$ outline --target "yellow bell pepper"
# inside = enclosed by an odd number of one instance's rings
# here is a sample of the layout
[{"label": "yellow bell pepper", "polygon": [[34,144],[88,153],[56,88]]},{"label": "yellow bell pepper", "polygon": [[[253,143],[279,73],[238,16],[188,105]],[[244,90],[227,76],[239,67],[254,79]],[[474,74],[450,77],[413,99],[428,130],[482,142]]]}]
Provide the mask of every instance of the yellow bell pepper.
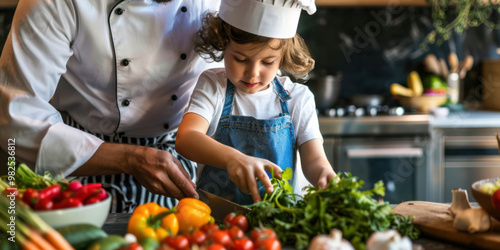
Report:
[{"label": "yellow bell pepper", "polygon": [[206,224],[210,223],[214,221],[211,215],[211,210],[209,206],[205,203],[199,200],[192,198],[182,198],[178,203],[176,207],[178,212],[176,213],[179,223],[179,231],[182,233],[190,233],[195,230]]},{"label": "yellow bell pepper", "polygon": [[138,240],[139,241],[145,238],[150,237],[160,241],[170,235],[177,235],[179,228],[179,223],[175,214],[177,210],[175,208],[169,209],[161,206],[153,202],[148,203],[136,207],[130,218],[128,223],[127,232],[135,235]]}]

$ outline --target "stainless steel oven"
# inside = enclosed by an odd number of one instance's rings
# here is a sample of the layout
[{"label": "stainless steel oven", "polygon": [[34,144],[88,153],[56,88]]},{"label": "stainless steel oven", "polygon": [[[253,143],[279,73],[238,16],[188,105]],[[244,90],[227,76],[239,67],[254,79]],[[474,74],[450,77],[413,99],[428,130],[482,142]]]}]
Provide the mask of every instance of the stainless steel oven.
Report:
[{"label": "stainless steel oven", "polygon": [[[500,159],[498,147],[495,136],[495,132],[500,128],[484,128],[480,129],[445,129],[444,135],[444,202],[451,202],[452,188],[461,188],[469,190],[472,183],[481,179],[500,177]],[[469,200],[476,201],[469,191]]]},{"label": "stainless steel oven", "polygon": [[396,204],[411,200],[427,200],[429,191],[426,179],[429,173],[430,159],[430,136],[428,122],[428,116],[418,116],[406,115],[398,117],[379,117],[347,118],[337,119],[320,118],[320,125],[324,138],[324,147],[328,158],[336,172],[349,172],[363,180],[365,189],[372,188],[376,182],[382,180],[384,183],[386,194],[383,199],[391,203]]}]

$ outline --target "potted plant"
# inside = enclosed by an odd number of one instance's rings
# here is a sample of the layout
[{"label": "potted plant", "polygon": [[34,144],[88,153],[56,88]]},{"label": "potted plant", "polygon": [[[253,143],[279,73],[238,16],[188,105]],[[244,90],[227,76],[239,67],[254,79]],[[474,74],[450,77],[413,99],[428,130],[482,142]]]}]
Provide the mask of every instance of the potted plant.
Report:
[{"label": "potted plant", "polygon": [[485,25],[492,29],[496,29],[500,27],[500,25],[489,19],[494,12],[500,13],[500,0],[426,0],[432,5],[432,14],[434,30],[433,30],[425,37],[425,42],[433,44],[435,43],[439,45],[444,41],[448,40],[453,32],[460,34],[469,27],[476,27],[481,25]]}]

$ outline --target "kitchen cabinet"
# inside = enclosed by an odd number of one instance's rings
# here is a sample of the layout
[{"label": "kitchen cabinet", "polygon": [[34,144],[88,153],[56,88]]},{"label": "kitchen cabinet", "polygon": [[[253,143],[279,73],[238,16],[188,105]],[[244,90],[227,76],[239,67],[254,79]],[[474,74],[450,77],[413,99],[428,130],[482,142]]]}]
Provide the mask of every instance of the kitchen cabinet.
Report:
[{"label": "kitchen cabinet", "polygon": [[16,7],[19,0],[1,0],[0,3],[0,8],[12,8]]},{"label": "kitchen cabinet", "polygon": [[446,202],[451,202],[451,190],[454,188],[460,188],[468,190],[469,200],[474,201],[474,199],[470,192],[470,185],[477,180],[496,177],[500,176],[500,157],[498,147],[495,136],[496,131],[500,132],[500,112],[493,112],[477,111],[475,112],[465,112],[451,115],[445,118],[431,120],[431,135],[432,139],[431,150],[431,172],[427,181],[429,182],[433,191],[431,194],[431,201]]}]

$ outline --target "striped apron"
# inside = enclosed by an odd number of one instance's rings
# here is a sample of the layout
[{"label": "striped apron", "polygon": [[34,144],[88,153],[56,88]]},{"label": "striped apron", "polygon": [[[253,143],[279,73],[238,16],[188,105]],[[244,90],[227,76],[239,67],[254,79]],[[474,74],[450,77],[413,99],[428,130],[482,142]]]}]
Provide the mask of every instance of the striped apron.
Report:
[{"label": "striped apron", "polygon": [[[162,206],[171,208],[176,205],[178,201],[176,199],[152,193],[142,186],[133,176],[123,173],[114,175],[90,176],[79,177],[77,178],[82,184],[91,183],[102,183],[104,189],[112,195],[112,202],[110,212],[115,213],[131,213],[137,205],[143,204],[149,202],[155,202]],[[63,114],[64,122],[68,125],[94,135],[106,142],[131,144],[136,145],[152,147],[158,149],[165,150],[169,152],[180,161],[195,183],[196,173],[196,163],[190,161],[178,154],[175,150],[175,142],[177,131],[173,132],[157,137],[143,138],[127,137],[118,135],[113,137],[91,132],[81,126],[68,115]]]}]

